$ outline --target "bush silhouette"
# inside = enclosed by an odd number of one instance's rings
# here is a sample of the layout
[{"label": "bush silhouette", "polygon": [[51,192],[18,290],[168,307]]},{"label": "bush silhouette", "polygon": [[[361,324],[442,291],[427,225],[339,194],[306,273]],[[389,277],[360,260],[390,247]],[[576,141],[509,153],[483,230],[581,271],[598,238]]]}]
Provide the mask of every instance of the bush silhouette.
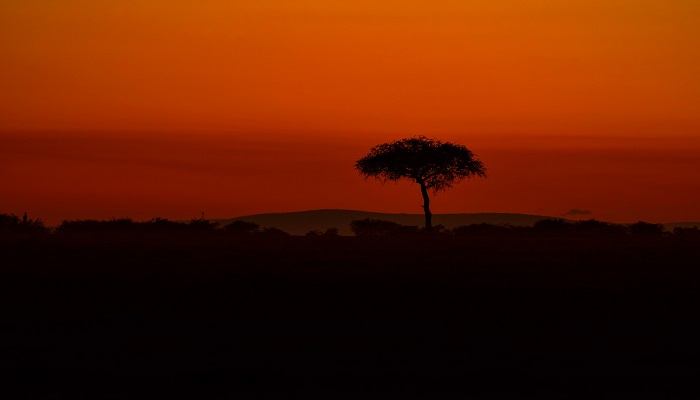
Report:
[{"label": "bush silhouette", "polygon": [[330,227],[332,228],[327,228],[325,232],[324,231],[323,236],[328,237],[336,237],[340,234],[338,234],[338,229],[334,227]]},{"label": "bush silhouette", "polygon": [[188,227],[193,230],[200,231],[206,231],[213,232],[219,226],[219,222],[211,222],[208,220],[202,218],[198,219],[193,219],[189,222]]},{"label": "bush silhouette", "polygon": [[628,225],[629,232],[632,234],[643,235],[648,235],[659,236],[663,234],[665,230],[664,225],[662,224],[647,223],[647,222],[640,221],[633,224]]},{"label": "bush silhouette", "polygon": [[158,217],[148,221],[137,224],[142,226],[144,231],[151,232],[159,232],[163,233],[168,232],[180,232],[188,228],[186,225],[182,223],[168,220]]},{"label": "bush silhouette", "polygon": [[550,219],[546,219],[540,220],[534,223],[532,228],[534,232],[553,233],[558,233],[569,232],[573,231],[574,225],[566,220],[560,219]]},{"label": "bush silhouette", "polygon": [[23,219],[13,214],[0,213],[0,232],[15,233],[30,233],[34,234],[41,233],[48,233],[48,230],[40,219],[27,219],[25,212]]},{"label": "bush silhouette", "polygon": [[627,233],[627,228],[623,225],[601,221],[593,219],[579,221],[574,224],[574,230],[579,233],[588,234],[623,234]]},{"label": "bush silhouette", "polygon": [[258,233],[260,233],[260,225],[256,223],[247,221],[239,220],[234,220],[233,222],[223,227],[224,231],[231,234],[242,235],[248,235]]}]

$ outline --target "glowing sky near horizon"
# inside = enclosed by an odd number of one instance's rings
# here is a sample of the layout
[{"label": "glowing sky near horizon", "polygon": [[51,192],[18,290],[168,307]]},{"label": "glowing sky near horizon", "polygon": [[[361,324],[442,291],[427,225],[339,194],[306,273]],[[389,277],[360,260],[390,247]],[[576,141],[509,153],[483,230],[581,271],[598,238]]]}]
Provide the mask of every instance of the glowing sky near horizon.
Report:
[{"label": "glowing sky near horizon", "polygon": [[244,1],[121,0],[109,1],[0,1],[0,180],[0,212],[27,212],[53,223],[63,218],[108,218],[113,216],[191,218],[203,211],[214,218],[254,213],[324,208],[346,208],[390,212],[421,212],[419,195],[411,185],[385,186],[363,181],[352,169],[352,163],[376,143],[419,134],[460,142],[480,156],[490,171],[489,179],[468,182],[435,198],[434,212],[514,212],[559,215],[573,208],[592,211],[587,217],[619,221],[657,221],[700,220],[700,185],[696,177],[700,164],[700,2],[690,0],[648,1],[607,0],[541,1]]}]

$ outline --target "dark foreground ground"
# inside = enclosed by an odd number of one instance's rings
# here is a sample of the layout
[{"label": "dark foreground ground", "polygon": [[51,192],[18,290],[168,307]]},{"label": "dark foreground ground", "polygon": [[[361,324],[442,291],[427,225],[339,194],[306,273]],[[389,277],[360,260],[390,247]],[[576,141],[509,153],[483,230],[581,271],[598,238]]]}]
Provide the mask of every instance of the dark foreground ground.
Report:
[{"label": "dark foreground ground", "polygon": [[470,398],[698,398],[700,387],[700,242],[699,238],[627,236],[578,237],[557,235],[500,235],[481,237],[401,238],[377,239],[350,237],[237,238],[218,236],[8,236],[0,239],[0,390],[3,398],[144,398],[200,399],[257,398]]}]

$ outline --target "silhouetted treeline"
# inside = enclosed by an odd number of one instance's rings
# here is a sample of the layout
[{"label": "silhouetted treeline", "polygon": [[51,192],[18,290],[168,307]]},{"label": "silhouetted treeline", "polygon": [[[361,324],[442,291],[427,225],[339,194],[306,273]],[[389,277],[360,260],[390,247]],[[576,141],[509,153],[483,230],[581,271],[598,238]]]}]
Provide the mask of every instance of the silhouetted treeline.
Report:
[{"label": "silhouetted treeline", "polygon": [[83,234],[94,233],[153,233],[158,234],[181,233],[199,233],[222,234],[237,236],[248,236],[257,235],[278,237],[289,236],[287,232],[277,228],[271,227],[261,229],[260,224],[239,220],[237,220],[221,228],[219,223],[203,219],[193,219],[187,223],[172,221],[165,219],[157,218],[146,221],[137,221],[127,218],[113,219],[107,220],[77,220],[63,221],[54,231],[59,234],[79,233]]},{"label": "silhouetted treeline", "polygon": [[[590,235],[629,235],[668,236],[672,235],[687,236],[700,235],[698,228],[676,228],[671,232],[666,231],[664,225],[640,221],[632,224],[619,224],[592,219],[573,222],[561,219],[545,219],[537,222],[532,226],[518,226],[483,223],[459,226],[448,230],[442,225],[435,226],[430,234],[457,236],[522,234]],[[394,222],[367,218],[362,220],[355,220],[350,223],[351,229],[356,236],[407,236],[425,234],[425,229],[414,226],[401,225]]]},{"label": "silhouetted treeline", "polygon": [[[106,220],[87,219],[83,220],[66,220],[53,229],[49,228],[39,219],[22,218],[12,214],[0,213],[0,233],[11,234],[159,234],[212,234],[239,237],[282,237],[291,236],[287,231],[274,227],[262,227],[257,223],[241,220],[236,220],[224,226],[202,218],[181,222],[160,218],[156,218],[146,221],[135,221],[129,218],[114,218]],[[442,225],[434,225],[429,235],[458,237],[469,236],[517,235],[580,235],[612,237],[617,236],[667,236],[690,237],[700,236],[700,229],[696,227],[689,228],[677,227],[670,231],[665,230],[665,225],[640,221],[632,224],[621,224],[591,219],[572,222],[564,219],[543,219],[530,226],[520,226],[483,223],[459,226],[449,229]],[[427,234],[424,227],[402,225],[392,221],[366,218],[361,220],[353,220],[350,224],[351,231],[358,237],[407,237]],[[338,237],[338,228],[330,227],[325,230],[310,230],[303,236],[310,237]]]},{"label": "silhouetted treeline", "polygon": [[56,229],[57,233],[67,234],[74,233],[109,233],[122,232],[126,233],[143,232],[181,232],[186,230],[191,231],[213,230],[217,225],[197,221],[190,224],[179,223],[165,219],[157,218],[143,222],[138,222],[128,218],[115,218],[108,220],[96,220],[92,219],[84,220],[67,220],[62,222]]}]

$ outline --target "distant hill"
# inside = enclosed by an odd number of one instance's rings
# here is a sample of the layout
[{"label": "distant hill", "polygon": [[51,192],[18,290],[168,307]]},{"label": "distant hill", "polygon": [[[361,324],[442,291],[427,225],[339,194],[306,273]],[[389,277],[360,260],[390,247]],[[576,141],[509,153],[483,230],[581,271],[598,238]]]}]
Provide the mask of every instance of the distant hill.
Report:
[{"label": "distant hill", "polygon": [[[302,235],[311,230],[319,230],[323,231],[328,228],[337,228],[340,235],[352,235],[349,225],[352,220],[368,218],[392,221],[403,225],[416,226],[424,226],[424,214],[403,214],[381,213],[353,210],[325,209],[296,212],[278,213],[269,213],[241,216],[236,218],[211,220],[219,223],[223,226],[237,219],[256,223],[264,227],[276,227],[295,235]],[[457,226],[482,223],[499,224],[508,224],[516,226],[531,226],[539,220],[555,217],[523,214],[501,213],[464,213],[460,214],[433,214],[433,225],[441,224],[448,228],[453,228]]]}]

